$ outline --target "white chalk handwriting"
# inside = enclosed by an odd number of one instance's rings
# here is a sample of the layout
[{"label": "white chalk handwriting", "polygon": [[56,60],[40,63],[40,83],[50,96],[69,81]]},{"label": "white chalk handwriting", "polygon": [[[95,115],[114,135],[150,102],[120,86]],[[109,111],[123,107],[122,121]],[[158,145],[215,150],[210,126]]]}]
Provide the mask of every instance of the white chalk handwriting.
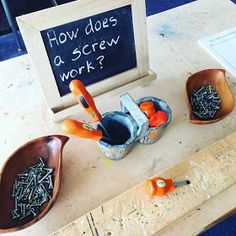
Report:
[{"label": "white chalk handwriting", "polygon": [[[93,17],[87,19],[87,23],[83,27],[76,25],[75,29],[58,32],[58,30],[52,29],[48,30],[46,33],[48,44],[52,50],[56,50],[57,55],[53,59],[52,63],[57,67],[67,64],[74,67],[67,71],[63,70],[63,73],[59,74],[60,79],[63,82],[69,79],[73,79],[80,75],[84,73],[88,73],[88,74],[97,69],[103,69],[104,65],[103,65],[106,55],[105,51],[112,47],[114,47],[119,44],[121,36],[117,31],[117,36],[113,34],[109,37],[109,30],[111,30],[118,25],[118,19],[113,16],[95,20]],[[101,38],[101,32],[99,38],[96,38],[96,33],[100,32],[105,29],[103,38]],[[91,60],[89,56],[93,54],[98,54],[95,59]],[[57,50],[60,46],[64,50]],[[73,41],[73,47],[71,50],[71,43]],[[65,56],[65,49],[68,50]]]}]

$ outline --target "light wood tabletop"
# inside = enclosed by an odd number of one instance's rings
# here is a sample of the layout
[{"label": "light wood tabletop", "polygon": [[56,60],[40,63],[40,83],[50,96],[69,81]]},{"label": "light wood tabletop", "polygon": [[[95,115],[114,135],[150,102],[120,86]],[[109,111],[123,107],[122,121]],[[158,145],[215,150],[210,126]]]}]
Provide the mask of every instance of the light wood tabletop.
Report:
[{"label": "light wood tabletop", "polygon": [[[145,145],[137,144],[123,160],[113,161],[106,159],[100,151],[96,143],[90,140],[84,140],[71,136],[64,149],[63,156],[63,172],[62,185],[58,198],[53,207],[44,218],[32,226],[19,232],[13,233],[15,235],[48,235],[85,214],[133,187],[148,178],[158,174],[169,168],[188,156],[211,144],[236,130],[236,114],[235,110],[223,120],[213,124],[201,126],[189,123],[187,105],[185,99],[185,82],[190,75],[197,71],[209,68],[223,68],[217,62],[198,45],[196,40],[235,26],[236,22],[236,5],[229,0],[200,0],[147,18],[147,24],[150,64],[150,68],[157,73],[157,79],[149,84],[134,87],[128,86],[124,88],[136,101],[139,97],[154,96],[165,100],[171,108],[173,117],[172,121],[159,141],[151,145]],[[25,55],[0,63],[0,167],[11,153],[28,140],[50,134],[63,134],[60,128],[60,123],[54,123],[50,116],[33,66],[28,55]],[[119,97],[125,90],[117,89],[94,99],[101,113],[120,109]],[[235,97],[236,91],[236,80],[228,73],[227,80]],[[82,110],[78,110],[78,114],[73,117],[82,120],[89,121],[90,119]]]}]

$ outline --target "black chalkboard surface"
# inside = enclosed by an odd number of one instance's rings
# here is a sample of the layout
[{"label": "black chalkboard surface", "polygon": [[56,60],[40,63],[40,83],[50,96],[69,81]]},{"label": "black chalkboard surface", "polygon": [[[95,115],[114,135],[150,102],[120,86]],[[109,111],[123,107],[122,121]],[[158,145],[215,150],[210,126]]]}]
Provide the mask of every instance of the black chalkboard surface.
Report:
[{"label": "black chalkboard surface", "polygon": [[135,46],[132,17],[131,4],[123,7],[95,15],[55,27],[41,31],[41,34],[48,56],[54,75],[60,96],[63,96],[69,93],[69,84],[72,79],[80,79],[85,85],[89,85],[136,67],[137,66]]}]

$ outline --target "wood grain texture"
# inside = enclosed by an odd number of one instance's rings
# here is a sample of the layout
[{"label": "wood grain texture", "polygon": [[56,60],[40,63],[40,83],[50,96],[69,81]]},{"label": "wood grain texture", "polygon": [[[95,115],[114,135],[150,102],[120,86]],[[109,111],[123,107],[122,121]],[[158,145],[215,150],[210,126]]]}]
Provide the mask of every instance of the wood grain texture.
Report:
[{"label": "wood grain texture", "polygon": [[[166,171],[156,174],[165,178],[172,178],[176,181],[186,179],[191,180],[191,185],[182,187],[176,188],[174,192],[170,193],[163,197],[159,197],[149,198],[145,192],[143,183],[92,211],[56,232],[51,236],[69,236],[81,234],[86,235],[151,235],[156,234],[161,235],[161,230],[163,230],[171,224],[193,211],[227,188],[236,183],[236,132],[225,138],[194,154]],[[175,235],[176,232],[173,232],[168,235]]]},{"label": "wood grain texture", "polygon": [[[13,236],[24,236],[33,235],[37,236],[48,235],[119,195],[146,179],[162,172],[198,150],[204,148],[229,134],[236,129],[236,109],[224,119],[213,124],[201,126],[189,123],[186,101],[184,96],[186,79],[195,72],[207,68],[221,68],[221,66],[197,44],[198,39],[235,26],[236,22],[235,14],[236,6],[231,0],[220,0],[215,5],[215,0],[200,0],[148,17],[147,22],[150,62],[150,66],[158,75],[158,79],[146,85],[136,86],[126,85],[127,90],[136,102],[140,97],[154,96],[165,100],[171,108],[173,116],[172,121],[159,141],[151,145],[136,144],[126,158],[116,162],[108,161],[104,158],[94,141],[71,137],[64,149],[62,183],[58,198],[54,206],[45,217],[32,226],[21,231],[15,232]],[[40,90],[40,85],[28,54],[0,63],[0,88],[1,104],[0,122],[1,126],[0,147],[0,166],[4,163],[9,155],[22,144],[33,138],[53,134],[63,134],[59,124],[55,124],[52,120]],[[185,221],[174,221],[173,232],[169,226],[164,228],[167,235],[178,230],[180,236],[192,234],[188,233],[183,234],[184,230],[191,232],[197,232],[198,228],[212,222],[236,205],[235,188],[228,192],[228,189],[217,195],[216,201],[209,203],[214,197],[207,202],[205,212],[197,210],[186,215]],[[119,96],[124,92],[121,87],[108,93],[95,98],[96,105],[101,113],[109,111],[119,110]],[[227,79],[234,97],[236,96],[236,82],[234,77],[228,74]],[[89,117],[78,107],[75,119],[89,121]],[[217,198],[221,195],[221,201]],[[10,232],[6,236],[12,236]]]},{"label": "wood grain texture", "polygon": [[[35,223],[39,220],[46,215],[53,205],[58,195],[61,183],[62,169],[62,150],[65,144],[69,138],[65,136],[57,135],[52,135],[35,139],[23,145],[12,154],[6,162],[2,169],[0,173],[0,202],[5,204],[1,205],[0,218],[0,233],[7,232],[13,232],[30,226]],[[48,167],[53,168],[53,176],[52,174],[54,188],[53,188],[51,197],[49,201],[42,206],[39,210],[39,214],[35,218],[31,216],[25,218],[21,220],[17,219],[13,220],[12,217],[11,212],[14,208],[14,199],[12,196],[13,186],[18,174],[23,173],[26,169],[35,165],[39,162],[40,157],[46,162]]]},{"label": "wood grain texture", "polygon": [[[209,69],[201,71],[200,71],[190,76],[186,82],[186,87],[187,103],[190,115],[190,118],[189,116],[191,122],[197,124],[207,124],[211,123],[216,122],[224,118],[232,112],[234,105],[234,99],[229,86],[226,79],[225,70],[219,69]],[[191,101],[191,97],[194,90],[196,90],[200,89],[200,88],[205,85],[212,85],[214,89],[216,89],[217,93],[221,100],[220,109],[215,115],[213,119],[209,120],[201,120],[194,116],[192,109]]]}]

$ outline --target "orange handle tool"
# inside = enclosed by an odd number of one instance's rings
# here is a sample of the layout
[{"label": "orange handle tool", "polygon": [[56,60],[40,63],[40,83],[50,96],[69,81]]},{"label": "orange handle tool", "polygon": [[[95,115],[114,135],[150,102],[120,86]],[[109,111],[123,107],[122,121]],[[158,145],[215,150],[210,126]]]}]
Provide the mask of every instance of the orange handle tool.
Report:
[{"label": "orange handle tool", "polygon": [[156,110],[155,111],[154,103],[151,101],[144,101],[146,102],[142,102],[139,106],[143,113],[144,112],[148,118],[152,118],[150,117],[155,114]]},{"label": "orange handle tool", "polygon": [[91,139],[97,141],[101,140],[105,142],[113,145],[117,144],[118,140],[114,140],[108,137],[104,137],[102,131],[100,130],[93,129],[93,127],[89,124],[84,123],[71,119],[66,119],[62,124],[61,129],[62,127],[63,132],[77,136],[83,138]]},{"label": "orange handle tool", "polygon": [[61,129],[62,127],[63,132],[77,136],[81,137],[82,138],[86,138],[91,139],[97,141],[103,138],[103,135],[101,130],[99,130],[93,129],[91,125],[84,123],[71,119],[66,119],[62,124]]},{"label": "orange handle tool", "polygon": [[155,177],[155,178],[147,180],[145,183],[145,189],[148,195],[151,196],[162,196],[166,195],[169,191],[171,192],[178,186],[182,186],[190,184],[190,181],[186,180],[186,181],[175,182],[174,183],[172,179],[166,179],[159,177]]},{"label": "orange handle tool", "polygon": [[155,127],[163,125],[167,120],[168,118],[168,114],[167,116],[166,112],[162,111],[157,111],[154,115],[153,114],[149,120],[149,126],[151,127]]},{"label": "orange handle tool", "polygon": [[92,97],[86,89],[83,83],[79,80],[72,80],[69,85],[69,87],[71,91],[77,98],[78,102],[86,112],[90,114],[94,123],[100,120],[101,119],[101,115],[98,111],[95,105],[94,101]]}]

